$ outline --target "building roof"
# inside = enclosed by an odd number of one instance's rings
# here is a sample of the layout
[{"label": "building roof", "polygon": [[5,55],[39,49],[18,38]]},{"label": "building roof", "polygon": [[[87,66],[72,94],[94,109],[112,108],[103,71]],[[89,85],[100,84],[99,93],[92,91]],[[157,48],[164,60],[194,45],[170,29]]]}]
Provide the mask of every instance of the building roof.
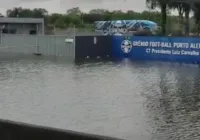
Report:
[{"label": "building roof", "polygon": [[42,18],[16,18],[4,17],[0,17],[0,23],[44,23],[44,19]]}]

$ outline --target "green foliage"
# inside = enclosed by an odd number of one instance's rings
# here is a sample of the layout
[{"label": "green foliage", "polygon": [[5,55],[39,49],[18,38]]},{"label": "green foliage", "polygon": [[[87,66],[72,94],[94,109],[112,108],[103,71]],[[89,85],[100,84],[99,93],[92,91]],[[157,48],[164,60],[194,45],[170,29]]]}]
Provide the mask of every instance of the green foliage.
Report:
[{"label": "green foliage", "polygon": [[[166,34],[171,33],[176,30],[182,30],[183,24],[187,23],[189,28],[190,17],[189,16],[190,12],[193,11],[195,24],[197,30],[200,31],[200,4],[193,0],[188,1],[186,0],[181,1],[175,0],[146,0],[149,11],[135,12],[130,10],[126,12],[119,11],[109,11],[105,9],[92,9],[90,12],[86,13],[83,12],[77,7],[66,10],[66,14],[57,14],[59,13],[48,14],[48,10],[41,8],[36,8],[32,10],[27,8],[16,7],[12,9],[7,9],[7,17],[24,17],[41,18],[45,18],[45,23],[47,27],[62,28],[68,28],[74,26],[78,28],[87,28],[87,30],[92,29],[95,21],[119,20],[126,20],[139,19],[150,20],[155,22],[162,27],[160,31],[162,34]],[[180,16],[169,16],[170,9],[177,10]],[[162,12],[151,12],[150,8],[151,10],[156,8],[160,8]]]},{"label": "green foliage", "polygon": [[61,28],[65,28],[66,26],[66,24],[64,18],[58,18],[55,22],[55,27]]},{"label": "green foliage", "polygon": [[125,13],[121,11],[109,11],[105,9],[93,9],[88,13],[83,13],[78,7],[67,10],[66,14],[60,14],[56,13],[50,14],[44,9],[39,8],[31,10],[32,9],[24,9],[20,7],[16,8],[15,8],[7,10],[7,16],[10,17],[26,17],[41,18],[45,18],[45,21],[47,25],[52,26],[59,28],[65,28],[74,26],[79,27],[91,28],[94,26],[90,26],[96,21],[109,20],[120,20],[143,19],[148,19],[154,21],[159,24],[161,23],[161,14],[158,12],[151,12],[145,11],[140,13],[138,12],[130,11],[130,10]]},{"label": "green foliage", "polygon": [[[167,15],[167,10],[172,10],[170,9],[177,10],[179,15],[178,17],[179,29],[181,31],[177,31],[183,33],[182,30],[184,30],[184,34],[187,35],[189,34],[190,26],[190,20],[189,16],[191,11],[193,11],[195,20],[196,21],[196,25],[199,33],[200,31],[200,13],[199,15],[200,7],[200,1],[194,0],[146,0],[147,6],[151,8],[150,9],[160,8],[161,9],[162,19],[161,17],[162,22],[161,25],[162,29],[162,33],[164,34],[166,33],[167,25],[166,27],[167,22],[167,18],[168,14]],[[183,28],[186,27],[185,29]]]}]

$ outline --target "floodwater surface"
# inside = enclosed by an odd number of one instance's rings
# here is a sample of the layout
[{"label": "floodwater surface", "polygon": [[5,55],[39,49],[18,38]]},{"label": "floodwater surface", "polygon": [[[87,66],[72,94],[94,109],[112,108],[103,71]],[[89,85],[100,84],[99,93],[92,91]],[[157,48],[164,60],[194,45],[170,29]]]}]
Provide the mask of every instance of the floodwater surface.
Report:
[{"label": "floodwater surface", "polygon": [[193,65],[185,65],[156,62],[132,62],[128,60],[124,60],[119,62],[101,62],[76,64],[67,62],[64,60],[57,60],[29,58],[25,58],[4,59],[0,60],[0,118],[53,127],[73,130],[90,133],[111,136],[131,140],[196,140],[200,140],[200,115],[199,111],[200,103],[199,97],[200,91],[200,67]]}]

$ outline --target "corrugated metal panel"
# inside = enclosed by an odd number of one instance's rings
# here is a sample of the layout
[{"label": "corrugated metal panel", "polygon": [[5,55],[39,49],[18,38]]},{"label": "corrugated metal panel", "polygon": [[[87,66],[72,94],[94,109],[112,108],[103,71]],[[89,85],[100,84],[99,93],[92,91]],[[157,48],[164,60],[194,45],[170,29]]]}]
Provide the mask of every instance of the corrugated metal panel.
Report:
[{"label": "corrugated metal panel", "polygon": [[74,57],[74,46],[73,44],[69,44],[65,42],[66,36],[61,36],[45,35],[40,35],[42,36],[37,36],[39,37],[38,42],[39,48],[39,52],[44,55],[53,56],[61,56]]},{"label": "corrugated metal panel", "polygon": [[0,23],[44,23],[44,19],[42,18],[13,18],[1,17],[0,19]]},{"label": "corrugated metal panel", "polygon": [[0,52],[6,52],[19,53],[30,54],[39,53],[46,56],[60,56],[69,57],[73,59],[74,59],[75,55],[75,50],[74,43],[72,43],[70,44],[65,42],[66,36],[62,36],[46,35],[17,35],[7,34],[3,34],[0,39]]},{"label": "corrugated metal panel", "polygon": [[11,52],[18,53],[31,54],[35,52],[36,44],[36,36],[19,35],[5,34],[3,34],[1,40],[0,48],[0,52]]}]

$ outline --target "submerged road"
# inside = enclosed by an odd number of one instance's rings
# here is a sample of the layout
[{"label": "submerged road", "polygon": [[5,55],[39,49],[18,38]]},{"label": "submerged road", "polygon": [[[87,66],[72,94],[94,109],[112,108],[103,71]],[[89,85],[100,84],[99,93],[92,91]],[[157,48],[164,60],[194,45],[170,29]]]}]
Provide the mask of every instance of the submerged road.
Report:
[{"label": "submerged road", "polygon": [[200,103],[199,97],[200,91],[200,67],[193,65],[184,65],[156,62],[131,62],[127,59],[120,62],[102,62],[77,64],[69,63],[64,60],[45,59],[18,57],[19,58],[0,59],[0,118],[53,127],[73,130],[96,134],[104,135],[133,140],[172,140],[176,139],[187,140],[195,140],[200,139],[200,115],[199,111]]}]

